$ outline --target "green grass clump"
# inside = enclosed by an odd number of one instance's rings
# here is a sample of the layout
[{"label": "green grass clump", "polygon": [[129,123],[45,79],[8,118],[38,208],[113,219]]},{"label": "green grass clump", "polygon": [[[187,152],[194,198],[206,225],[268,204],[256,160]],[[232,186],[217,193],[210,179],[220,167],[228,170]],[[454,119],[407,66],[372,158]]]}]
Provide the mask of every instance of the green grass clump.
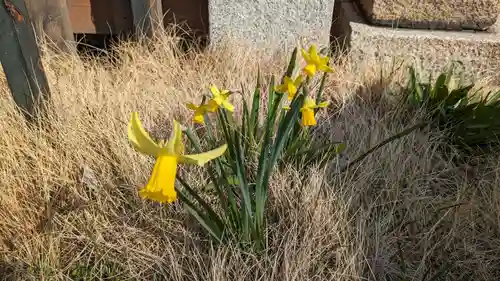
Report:
[{"label": "green grass clump", "polygon": [[475,84],[465,84],[460,81],[457,86],[453,87],[453,67],[450,67],[448,71],[440,74],[434,83],[430,81],[423,83],[413,68],[409,68],[409,82],[406,88],[406,93],[405,97],[413,109],[417,109],[424,108],[429,115],[431,126],[439,130],[446,132],[446,141],[453,146],[458,148],[462,151],[469,153],[476,151],[489,151],[496,147],[500,144],[500,91],[491,91],[485,94],[483,89],[475,89]]}]

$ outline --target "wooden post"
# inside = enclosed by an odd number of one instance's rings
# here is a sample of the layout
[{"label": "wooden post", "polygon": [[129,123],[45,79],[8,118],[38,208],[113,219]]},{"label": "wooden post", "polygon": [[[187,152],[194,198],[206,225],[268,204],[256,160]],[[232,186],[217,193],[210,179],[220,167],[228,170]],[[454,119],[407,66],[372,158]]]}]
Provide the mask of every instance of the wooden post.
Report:
[{"label": "wooden post", "polygon": [[162,0],[131,0],[132,9],[134,25],[136,32],[142,32],[151,37],[159,30],[163,27],[163,23]]},{"label": "wooden post", "polygon": [[24,1],[25,0],[0,0],[0,60],[15,102],[22,109],[27,118],[35,117],[38,112],[38,106],[41,100],[49,97],[49,86],[43,68],[37,43]]},{"label": "wooden post", "polygon": [[46,33],[49,43],[53,43],[58,50],[71,53],[76,53],[76,47],[74,43],[74,39],[71,21],[70,20],[68,8],[66,0],[25,0],[26,5],[32,22],[35,28],[35,33],[41,39]]}]

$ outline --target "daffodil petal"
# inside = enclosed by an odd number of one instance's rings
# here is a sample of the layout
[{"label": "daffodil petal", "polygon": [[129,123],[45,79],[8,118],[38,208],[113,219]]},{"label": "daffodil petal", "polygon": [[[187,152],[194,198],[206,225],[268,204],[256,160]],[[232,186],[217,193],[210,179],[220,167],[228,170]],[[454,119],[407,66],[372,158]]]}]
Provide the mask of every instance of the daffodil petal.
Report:
[{"label": "daffodil petal", "polygon": [[218,88],[214,85],[213,84],[210,88],[210,90],[214,97],[218,97],[221,94]]},{"label": "daffodil petal", "polygon": [[140,120],[137,112],[132,112],[130,121],[128,125],[128,136],[129,140],[133,145],[137,151],[155,157],[159,155],[161,148],[155,141],[153,141],[149,134],[144,129]]},{"label": "daffodil petal", "polygon": [[302,55],[305,61],[308,63],[312,60],[311,59],[308,52],[304,49],[301,50],[302,54]]},{"label": "daffodil petal", "polygon": [[303,80],[303,76],[301,75],[299,75],[295,80],[294,84],[298,87],[302,84]]},{"label": "daffodil petal", "polygon": [[289,86],[286,88],[288,88],[287,90],[290,96],[291,95],[293,99],[293,95],[294,97],[297,91],[297,87],[292,83],[290,83],[286,86]]},{"label": "daffodil petal", "polygon": [[187,108],[193,110],[197,110],[198,108],[199,107],[192,103],[187,103],[186,106]]},{"label": "daffodil petal", "polygon": [[315,45],[311,45],[309,49],[309,55],[311,60],[317,62],[321,61],[320,60],[319,56],[318,55],[317,50]]},{"label": "daffodil petal", "polygon": [[219,106],[223,104],[223,102],[227,99],[222,95],[220,95],[212,99],[219,105]]},{"label": "daffodil petal", "polygon": [[225,109],[231,112],[235,111],[234,110],[234,106],[231,103],[227,101],[223,101],[223,103],[222,104]]},{"label": "daffodil petal", "polygon": [[318,68],[318,70],[325,72],[332,72],[334,71],[333,68],[330,67],[326,65],[320,65]]},{"label": "daffodil petal", "polygon": [[327,107],[329,103],[327,102],[323,102],[319,103],[316,107],[315,105],[315,108],[322,108]]},{"label": "daffodil petal", "polygon": [[169,155],[180,155],[184,153],[184,146],[182,142],[182,132],[180,124],[178,121],[174,120],[173,123],[173,129],[171,133],[171,135],[166,145],[166,148]]},{"label": "daffodil petal", "polygon": [[316,105],[314,100],[310,97],[306,97],[305,101],[304,102],[304,107],[308,108],[312,108]]},{"label": "daffodil petal", "polygon": [[208,162],[223,155],[227,148],[227,144],[224,144],[218,148],[211,150],[210,151],[198,154],[186,155],[179,156],[179,163],[190,164],[192,164],[202,166],[206,164]]},{"label": "daffodil petal", "polygon": [[315,64],[309,64],[304,67],[304,72],[305,72],[307,76],[312,77],[315,75],[316,71],[317,68]]},{"label": "daffodil petal", "polygon": [[279,93],[284,93],[288,90],[287,89],[286,85],[279,85],[275,87],[275,91]]},{"label": "daffodil petal", "polygon": [[206,106],[207,106],[207,111],[211,112],[215,112],[218,108],[219,106],[213,99],[209,101]]},{"label": "daffodil petal", "polygon": [[204,114],[202,113],[198,113],[194,115],[193,120],[196,123],[203,125],[204,123]]},{"label": "daffodil petal", "polygon": [[177,159],[175,156],[161,155],[157,159],[155,164],[150,178],[146,186],[139,191],[139,195],[144,199],[149,199],[161,203],[171,203],[175,201],[177,197],[175,189],[175,183],[177,167]]}]

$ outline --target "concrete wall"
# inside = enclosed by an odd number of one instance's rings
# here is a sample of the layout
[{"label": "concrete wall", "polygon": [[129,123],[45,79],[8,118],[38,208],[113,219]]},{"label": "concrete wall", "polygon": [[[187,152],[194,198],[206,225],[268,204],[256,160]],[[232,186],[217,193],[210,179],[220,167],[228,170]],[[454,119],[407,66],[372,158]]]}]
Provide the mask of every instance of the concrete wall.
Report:
[{"label": "concrete wall", "polygon": [[[461,60],[470,75],[497,75],[500,68],[500,0],[284,0],[161,0],[162,10],[165,14],[164,24],[181,23],[184,28],[192,29],[191,35],[208,38],[212,46],[216,47],[227,38],[258,47],[291,48],[299,43],[308,44],[313,42],[323,47],[332,42],[337,51],[350,51],[352,57],[358,60],[373,58],[382,61],[397,57],[406,58],[432,73],[442,69],[450,60]],[[131,4],[117,4],[136,2],[141,0],[109,0],[116,5],[97,4],[104,1],[92,0],[65,0],[68,4],[70,19],[89,17],[89,20],[80,22],[95,26],[89,32],[104,32],[113,27],[111,31],[132,29],[130,17],[132,12],[117,8]],[[50,22],[35,11],[48,10],[58,6],[49,3],[64,3],[64,0],[28,0],[27,3],[35,18],[35,22],[45,24],[44,28],[50,30]],[[65,19],[52,10],[50,18],[56,16],[60,21]],[[66,38],[70,36],[67,31],[56,30]],[[74,13],[76,8],[80,9],[80,13]]]},{"label": "concrete wall", "polygon": [[252,0],[208,0],[210,42],[216,44],[228,36],[234,39],[251,43],[257,46],[275,45],[282,46],[287,45],[291,46],[303,40],[314,42],[321,45],[327,45],[329,41],[329,35],[334,5],[334,0]]}]

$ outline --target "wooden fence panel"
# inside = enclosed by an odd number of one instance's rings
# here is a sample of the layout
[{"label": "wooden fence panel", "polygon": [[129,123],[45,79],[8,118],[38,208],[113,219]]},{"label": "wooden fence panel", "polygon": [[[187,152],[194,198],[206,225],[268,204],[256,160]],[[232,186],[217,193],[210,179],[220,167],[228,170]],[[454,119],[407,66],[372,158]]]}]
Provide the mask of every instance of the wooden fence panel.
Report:
[{"label": "wooden fence panel", "polygon": [[40,111],[37,111],[40,100],[49,98],[49,86],[44,72],[39,50],[28,13],[27,9],[23,0],[0,0],[0,60],[15,102],[22,110],[28,118],[34,117]]},{"label": "wooden fence panel", "polygon": [[163,24],[162,21],[162,0],[131,0],[131,3],[134,21],[134,25],[137,31],[141,32],[149,36],[153,36],[156,31],[161,29]]},{"label": "wooden fence panel", "polygon": [[189,35],[197,39],[208,40],[209,32],[209,27],[208,0],[185,0],[181,1],[175,0],[162,0],[163,10],[166,15],[165,18],[165,25],[168,26],[172,24],[179,25],[183,32],[187,30]]}]

